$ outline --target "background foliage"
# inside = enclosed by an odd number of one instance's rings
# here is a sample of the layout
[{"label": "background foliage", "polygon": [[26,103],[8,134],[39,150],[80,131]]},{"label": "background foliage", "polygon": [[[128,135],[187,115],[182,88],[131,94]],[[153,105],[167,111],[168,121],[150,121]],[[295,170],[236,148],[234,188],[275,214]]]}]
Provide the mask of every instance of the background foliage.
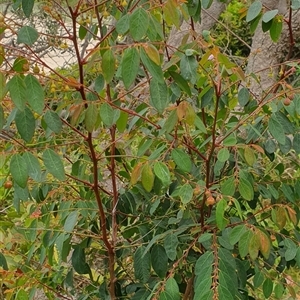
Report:
[{"label": "background foliage", "polygon": [[[81,0],[36,2],[14,0],[6,15],[0,15],[0,33],[5,33],[0,45],[0,75],[1,175],[0,254],[1,294],[6,299],[126,299],[275,299],[296,298],[299,291],[300,242],[299,221],[300,173],[299,169],[300,135],[299,125],[300,99],[297,85],[292,83],[299,71],[297,64],[283,61],[283,71],[276,85],[260,97],[251,94],[248,89],[249,77],[256,78],[256,74],[247,75],[235,56],[248,54],[234,39],[225,44],[223,38],[229,31],[218,28],[195,39],[192,32],[178,48],[169,48],[167,42],[171,26],[179,27],[182,19],[199,22],[200,9],[208,8],[212,1],[140,1],[85,1]],[[221,23],[231,16],[230,26],[238,29],[235,34],[248,43],[260,19],[275,43],[280,36],[283,16],[262,7],[259,0],[249,4],[236,2],[222,15]],[[66,65],[57,67],[57,61],[70,52]],[[41,20],[46,20],[46,28],[39,27]],[[244,31],[248,22],[252,33]]]}]

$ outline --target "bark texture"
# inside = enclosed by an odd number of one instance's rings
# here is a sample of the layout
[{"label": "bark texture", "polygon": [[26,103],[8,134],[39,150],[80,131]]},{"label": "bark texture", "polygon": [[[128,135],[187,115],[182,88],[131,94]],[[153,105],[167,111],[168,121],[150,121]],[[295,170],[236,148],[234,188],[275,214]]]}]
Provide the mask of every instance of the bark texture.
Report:
[{"label": "bark texture", "polygon": [[[280,64],[287,59],[290,59],[291,35],[287,24],[284,20],[283,29],[279,42],[275,43],[271,40],[269,32],[264,33],[262,30],[261,24],[259,24],[252,39],[251,52],[249,56],[246,73],[249,75],[253,73],[257,75],[257,80],[250,76],[249,77],[250,91],[259,98],[264,92],[268,92],[278,80],[278,74],[280,70]],[[198,23],[194,24],[195,33],[193,33],[195,37],[201,35],[202,31],[211,29],[226,6],[225,4],[215,0],[208,10],[202,9],[201,16],[201,24]],[[168,42],[172,49],[178,48],[182,43],[183,37],[191,31],[191,26],[188,22],[184,21],[179,30],[174,27],[171,32]],[[279,9],[279,14],[283,15],[285,20],[289,20],[289,9],[287,0],[263,0],[262,3],[265,10]],[[300,35],[300,11],[294,11],[292,15],[292,27],[293,35],[295,40],[299,39]]]},{"label": "bark texture", "polygon": [[[207,30],[211,29],[216,22],[222,12],[225,8],[225,4],[218,1],[214,1],[209,9],[201,9],[201,23],[195,23],[194,26],[195,31],[192,33],[195,37],[199,36],[203,30]],[[174,25],[172,29],[167,43],[170,47],[172,53],[172,49],[178,48],[180,46],[185,35],[189,34],[191,30],[191,24],[184,20],[179,30],[178,30]]]},{"label": "bark texture", "polygon": [[[249,74],[253,73],[257,75],[259,80],[258,81],[251,77],[250,78],[250,91],[259,98],[264,92],[268,92],[274,85],[278,79],[278,74],[280,70],[280,64],[286,59],[289,52],[290,42],[290,34],[288,26],[284,21],[281,37],[277,43],[275,43],[271,40],[269,32],[264,33],[261,28],[261,24],[258,25],[253,38],[250,55],[248,59],[247,72]],[[289,10],[285,0],[265,0],[267,1],[262,1],[264,6],[271,10],[274,9],[278,9],[280,14],[284,15],[284,19],[288,20],[289,16]],[[300,14],[298,10],[292,13],[292,26],[294,38],[300,34]]]}]

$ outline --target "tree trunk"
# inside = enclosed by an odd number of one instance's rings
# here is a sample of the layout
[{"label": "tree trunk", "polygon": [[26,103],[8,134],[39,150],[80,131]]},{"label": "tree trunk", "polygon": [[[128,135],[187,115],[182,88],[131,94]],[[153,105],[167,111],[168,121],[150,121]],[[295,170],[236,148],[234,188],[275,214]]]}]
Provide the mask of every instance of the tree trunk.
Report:
[{"label": "tree trunk", "polygon": [[[210,8],[206,10],[207,9],[201,9],[201,23],[195,23],[194,26],[195,31],[194,36],[201,35],[202,31],[211,29],[216,22],[222,12],[225,8],[225,4],[218,1],[214,1]],[[191,31],[191,24],[184,20],[179,30],[174,26],[171,31],[168,41],[169,48],[171,54],[177,48],[181,45],[183,37]]]}]

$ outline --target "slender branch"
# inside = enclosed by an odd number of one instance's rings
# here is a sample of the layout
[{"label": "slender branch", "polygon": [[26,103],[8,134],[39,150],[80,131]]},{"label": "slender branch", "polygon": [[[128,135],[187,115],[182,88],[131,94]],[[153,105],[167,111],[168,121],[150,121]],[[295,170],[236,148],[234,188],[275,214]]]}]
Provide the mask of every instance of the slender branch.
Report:
[{"label": "slender branch", "polygon": [[[110,128],[111,140],[111,149],[110,168],[112,185],[113,193],[113,199],[111,207],[112,209],[111,215],[112,219],[112,247],[115,247],[117,240],[117,211],[116,209],[118,201],[118,192],[117,188],[116,171],[115,157],[116,151],[116,125],[114,125]],[[108,101],[111,102],[110,87],[108,83],[106,92]]]},{"label": "slender branch", "polygon": [[[206,188],[209,189],[211,180],[213,180],[211,172],[211,167],[210,165],[213,154],[215,150],[216,144],[216,134],[217,114],[218,112],[221,93],[221,79],[220,77],[218,84],[213,81],[215,90],[216,98],[216,102],[215,107],[213,124],[212,129],[212,136],[211,149],[208,150],[209,152],[207,159],[205,163],[206,167]],[[200,213],[200,219],[201,225],[203,228],[205,219],[204,216],[204,210],[206,198],[206,193],[204,193],[203,199],[201,204]]]},{"label": "slender branch", "polygon": [[[115,260],[115,255],[113,247],[109,241],[107,232],[106,227],[106,218],[102,201],[100,194],[100,191],[98,183],[98,161],[93,142],[92,132],[88,133],[87,141],[89,148],[91,159],[93,166],[93,189],[97,203],[99,212],[99,216],[100,224],[102,235],[102,239],[106,247],[108,253],[109,269],[110,278],[109,293],[112,300],[116,299],[115,291],[115,287],[116,277],[114,268]],[[76,20],[77,16],[77,11],[73,12],[71,7],[69,7],[72,19],[73,37],[72,39],[78,64],[79,74],[79,81],[80,85],[78,90],[81,95],[81,97],[85,104],[85,108],[88,108],[88,104],[86,100],[84,85],[84,72],[83,67],[84,61],[82,61],[77,40],[77,30],[76,26],[77,26]]]}]

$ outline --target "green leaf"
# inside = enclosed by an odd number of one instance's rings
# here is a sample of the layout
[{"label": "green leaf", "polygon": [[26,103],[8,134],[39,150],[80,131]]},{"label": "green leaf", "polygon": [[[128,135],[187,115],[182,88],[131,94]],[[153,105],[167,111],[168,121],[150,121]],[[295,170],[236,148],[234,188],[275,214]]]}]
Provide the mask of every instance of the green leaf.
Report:
[{"label": "green leaf", "polygon": [[263,272],[259,271],[257,271],[254,276],[253,279],[253,283],[255,288],[259,288],[262,284],[263,283],[265,278]]},{"label": "green leaf", "polygon": [[25,82],[23,80],[20,75],[14,75],[9,81],[7,84],[10,95],[12,100],[18,109],[22,111],[23,109],[24,111],[26,101],[27,99],[27,95]]},{"label": "green leaf", "polygon": [[164,36],[161,22],[154,16],[153,17],[150,13],[150,19],[147,34],[148,38],[153,42],[158,41],[162,41],[164,38]]},{"label": "green leaf", "polygon": [[254,195],[254,193],[252,185],[249,181],[243,178],[240,178],[239,181],[238,189],[241,195],[244,199],[249,201],[253,199]]},{"label": "green leaf", "polygon": [[157,244],[155,245],[154,245],[151,251],[151,262],[153,269],[159,277],[163,279],[166,275],[168,267],[168,257],[164,248],[164,247],[158,244]]},{"label": "green leaf", "polygon": [[150,73],[153,77],[154,79],[161,83],[164,83],[164,78],[162,70],[163,69],[149,58],[151,57],[148,56],[143,48],[141,48],[140,53],[142,62],[146,68]]},{"label": "green leaf", "polygon": [[116,123],[120,115],[120,110],[116,109],[114,109],[107,103],[103,103],[100,107],[100,116],[103,123],[108,127],[110,127]]},{"label": "green leaf", "polygon": [[25,188],[27,184],[28,174],[28,170],[26,160],[19,154],[14,154],[11,159],[10,164],[10,170],[12,177],[14,180],[21,188]]},{"label": "green leaf", "polygon": [[120,133],[124,132],[127,126],[128,117],[128,113],[123,111],[120,112],[120,117],[118,119],[116,123],[117,128]]},{"label": "green leaf", "polygon": [[41,179],[41,167],[39,162],[36,156],[29,152],[25,152],[23,155],[24,160],[25,159],[27,166],[28,171],[28,175],[34,180],[36,181],[40,181]]},{"label": "green leaf", "polygon": [[204,299],[211,300],[212,298],[211,283],[212,285],[212,270],[214,259],[213,252],[211,251],[206,251],[205,253],[200,256],[195,265],[195,274],[196,276],[194,294],[194,300],[200,299]]},{"label": "green leaf", "polygon": [[222,181],[221,187],[221,191],[223,195],[233,196],[235,192],[235,179],[233,176],[227,179],[223,182]]},{"label": "green leaf", "polygon": [[170,233],[165,238],[164,243],[164,247],[167,255],[169,259],[173,261],[176,259],[177,255],[177,247],[179,243],[177,236],[176,234]]},{"label": "green leaf", "polygon": [[247,230],[241,237],[238,243],[239,252],[241,257],[244,258],[249,252],[249,242],[253,235],[253,232],[251,230]]},{"label": "green leaf", "polygon": [[184,205],[189,203],[192,200],[193,196],[193,189],[190,184],[184,184],[184,185],[180,187],[179,194],[179,198],[180,196],[181,201]]},{"label": "green leaf", "polygon": [[95,84],[94,88],[97,93],[100,93],[103,89],[105,84],[105,80],[103,75],[101,74],[97,76],[95,80]]},{"label": "green leaf", "polygon": [[300,247],[298,247],[297,253],[295,259],[297,266],[300,267]]},{"label": "green leaf", "polygon": [[148,162],[147,162],[143,167],[141,175],[141,181],[144,188],[147,192],[150,192],[152,190],[154,183],[155,176],[154,175],[152,171],[152,169]]},{"label": "green leaf", "polygon": [[5,123],[5,119],[4,112],[2,105],[0,105],[0,129],[1,131]]},{"label": "green leaf", "polygon": [[129,14],[126,14],[120,18],[117,22],[116,24],[116,28],[117,32],[121,35],[123,35],[127,33],[129,29]]},{"label": "green leaf", "polygon": [[273,114],[270,118],[268,124],[270,133],[275,139],[279,143],[284,145],[285,143],[285,133],[283,128],[281,124],[278,120],[275,114]]},{"label": "green leaf", "polygon": [[239,241],[241,237],[247,230],[248,229],[244,226],[246,225],[239,225],[235,227],[231,230],[231,231],[229,235],[229,241],[231,245],[234,245],[239,242]]},{"label": "green leaf", "polygon": [[29,108],[25,107],[26,108],[22,111],[18,110],[16,114],[15,120],[18,131],[21,136],[23,140],[29,143],[32,139],[34,134],[35,128],[35,119],[33,114]]},{"label": "green leaf", "polygon": [[294,136],[293,141],[293,148],[298,156],[300,153],[300,133],[296,133]]},{"label": "green leaf", "polygon": [[145,35],[148,29],[149,23],[149,18],[147,12],[142,8],[138,8],[130,15],[129,20],[129,29],[130,33],[135,41],[140,41]]},{"label": "green leaf", "polygon": [[218,152],[217,157],[220,162],[225,162],[229,159],[230,155],[230,153],[228,149],[227,148],[223,148]]},{"label": "green leaf", "polygon": [[85,117],[85,125],[87,130],[91,133],[95,128],[95,126],[97,122],[98,113],[97,105],[93,104],[90,104],[86,110]]},{"label": "green leaf", "polygon": [[224,146],[230,147],[231,146],[235,146],[237,143],[236,136],[235,138],[234,134],[233,134],[229,135],[229,136],[225,138],[223,142]]},{"label": "green leaf", "polygon": [[163,126],[161,134],[162,133],[170,133],[174,128],[178,121],[178,118],[176,110],[172,110],[169,116],[165,122]]},{"label": "green leaf", "polygon": [[180,300],[181,298],[178,285],[176,281],[173,277],[170,277],[166,282],[165,286],[165,290],[171,298],[169,299],[176,300]]},{"label": "green leaf", "polygon": [[124,83],[125,88],[128,90],[133,83],[138,73],[139,68],[140,58],[139,54],[136,48],[132,47],[133,48],[127,48],[124,52],[123,57],[121,63],[121,69],[122,79]]},{"label": "green leaf", "polygon": [[16,295],[16,298],[14,299],[19,300],[29,300],[29,298],[28,294],[24,289],[20,289],[20,291],[19,289]]},{"label": "green leaf", "polygon": [[32,12],[34,4],[34,0],[22,0],[22,9],[26,17],[29,18]]},{"label": "green leaf", "polygon": [[201,3],[203,8],[206,9],[210,8],[210,7],[212,4],[213,0],[202,0]]},{"label": "green leaf", "polygon": [[290,2],[292,2],[291,4],[291,8],[294,10],[296,10],[300,9],[300,0],[293,0]]},{"label": "green leaf", "polygon": [[153,77],[150,83],[150,104],[155,108],[156,108],[159,113],[162,113],[169,103],[169,99],[168,90],[166,83],[161,83],[155,79]]},{"label": "green leaf", "polygon": [[255,152],[251,147],[247,146],[246,146],[244,150],[244,157],[246,162],[249,166],[253,166],[256,161],[256,157]]},{"label": "green leaf", "polygon": [[191,96],[191,90],[189,86],[187,81],[179,74],[173,71],[169,71],[169,73],[176,83],[180,88],[183,91],[188,95]]},{"label": "green leaf", "polygon": [[[8,86],[6,86],[6,78],[4,74],[0,72],[0,100],[3,100],[4,96],[6,95]],[[0,47],[0,61],[1,59],[1,45]]]},{"label": "green leaf", "polygon": [[83,25],[80,25],[78,33],[80,40],[83,40],[85,38],[88,31],[87,32],[87,28],[85,24],[81,24]]},{"label": "green leaf", "polygon": [[207,232],[202,234],[201,235],[198,239],[199,244],[200,243],[203,243],[210,240],[212,238],[212,234]]},{"label": "green leaf", "polygon": [[0,265],[3,269],[7,271],[8,269],[8,267],[6,259],[4,255],[0,252]]},{"label": "green leaf", "polygon": [[36,29],[32,27],[28,26],[24,26],[18,31],[17,38],[17,42],[18,44],[23,43],[29,46],[33,45],[37,40],[38,38],[38,33]]},{"label": "green leaf", "polygon": [[29,63],[27,59],[21,56],[20,56],[16,58],[13,63],[13,70],[19,73],[23,73],[25,68],[27,68]]},{"label": "green leaf", "polygon": [[196,115],[195,117],[195,121],[194,123],[198,130],[199,128],[200,132],[204,133],[208,133],[207,132],[206,128],[202,120]]},{"label": "green leaf", "polygon": [[274,289],[274,294],[276,299],[283,299],[283,297],[285,290],[285,286],[284,288],[283,284],[279,283],[276,283],[276,285]]},{"label": "green leaf", "polygon": [[44,95],[44,91],[36,77],[30,74],[26,76],[24,81],[26,85],[26,93],[28,102],[34,111],[39,114],[42,114],[44,107],[44,100],[45,96]]},{"label": "green leaf", "polygon": [[195,57],[193,56],[188,56],[184,55],[181,60],[180,63],[180,68],[181,74],[184,79],[193,83],[195,82],[197,73],[198,63]]},{"label": "green leaf", "polygon": [[270,30],[270,35],[273,42],[277,42],[279,39],[282,31],[283,25],[283,21],[281,17],[277,17],[273,19],[272,24]]},{"label": "green leaf", "polygon": [[252,22],[251,20],[250,27],[250,33],[253,34],[254,34],[257,28],[260,23],[261,17],[262,17],[262,13],[260,13]]},{"label": "green leaf", "polygon": [[103,54],[102,61],[102,66],[103,76],[106,82],[106,83],[110,83],[114,76],[115,70],[116,69],[115,58],[112,50],[110,49]]},{"label": "green leaf", "polygon": [[249,90],[246,88],[244,87],[240,89],[238,93],[238,101],[240,105],[241,106],[243,107],[249,102],[250,96]]},{"label": "green leaf", "polygon": [[179,169],[185,172],[190,172],[192,168],[192,162],[189,155],[186,153],[181,149],[173,149],[171,153],[172,158],[176,164]]},{"label": "green leaf", "polygon": [[85,249],[78,246],[76,246],[72,254],[72,265],[75,271],[79,274],[87,274],[91,273],[90,267],[89,266],[86,262],[85,253]]},{"label": "green leaf", "polygon": [[62,129],[62,122],[60,118],[56,112],[49,110],[44,114],[44,120],[47,125],[53,132],[59,134]]},{"label": "green leaf", "polygon": [[255,19],[260,13],[262,9],[262,5],[261,1],[256,1],[252,3],[248,10],[246,18],[246,22],[249,22]]},{"label": "green leaf", "polygon": [[78,215],[78,211],[74,211],[70,213],[66,219],[64,225],[64,231],[67,233],[72,233],[75,226],[77,222]]},{"label": "green leaf", "polygon": [[265,297],[265,298],[269,298],[271,296],[273,289],[273,280],[269,278],[266,278],[263,284],[263,293]]},{"label": "green leaf", "polygon": [[252,260],[256,260],[258,256],[259,252],[260,244],[259,237],[254,233],[251,238],[249,242],[249,255]]},{"label": "green leaf", "polygon": [[164,163],[160,162],[156,162],[154,165],[154,172],[157,177],[162,181],[163,185],[167,185],[170,184],[171,179],[170,177],[170,173],[168,168]]},{"label": "green leaf", "polygon": [[46,168],[49,173],[50,173],[56,178],[61,181],[64,181],[66,178],[64,168],[62,161],[60,157],[54,150],[50,149],[46,149],[43,153],[43,160]]},{"label": "green leaf", "polygon": [[142,283],[146,283],[150,277],[151,261],[150,253],[148,252],[147,251],[144,255],[145,246],[140,246],[135,252],[134,256],[134,260],[133,264],[134,268],[134,272],[135,278],[139,280]]},{"label": "green leaf", "polygon": [[267,23],[273,19],[278,13],[278,9],[275,9],[273,10],[268,11],[263,15],[262,20],[263,22]]},{"label": "green leaf", "polygon": [[227,203],[225,199],[221,199],[217,204],[216,209],[216,222],[219,229],[222,230],[227,226],[229,222],[224,216],[225,211],[227,206]]}]

